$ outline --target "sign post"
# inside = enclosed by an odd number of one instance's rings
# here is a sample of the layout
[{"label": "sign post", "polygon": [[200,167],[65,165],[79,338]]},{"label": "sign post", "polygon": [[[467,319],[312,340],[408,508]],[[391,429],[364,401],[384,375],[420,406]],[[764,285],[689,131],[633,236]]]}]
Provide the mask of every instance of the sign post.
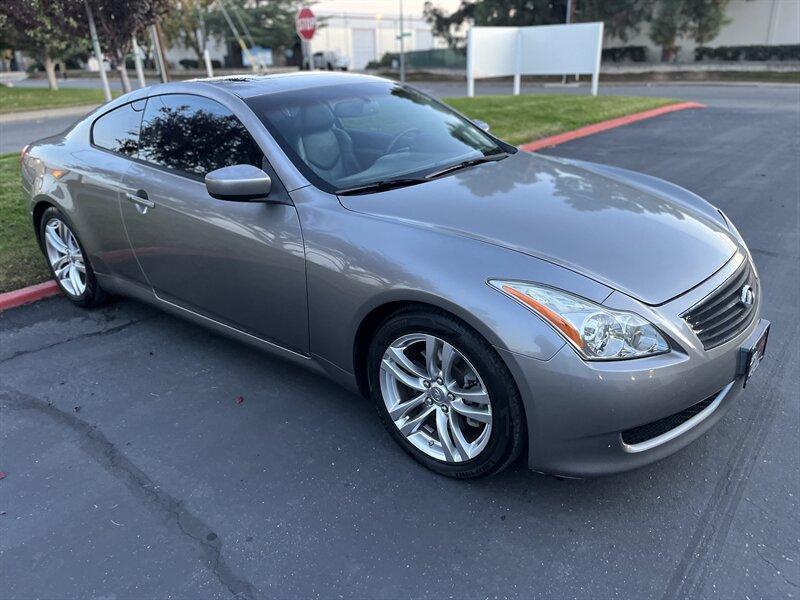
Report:
[{"label": "sign post", "polygon": [[311,60],[309,44],[315,33],[316,29],[316,17],[309,7],[302,7],[298,12],[296,18],[296,31],[301,40],[302,55],[302,61],[301,70],[305,68],[311,69]]}]

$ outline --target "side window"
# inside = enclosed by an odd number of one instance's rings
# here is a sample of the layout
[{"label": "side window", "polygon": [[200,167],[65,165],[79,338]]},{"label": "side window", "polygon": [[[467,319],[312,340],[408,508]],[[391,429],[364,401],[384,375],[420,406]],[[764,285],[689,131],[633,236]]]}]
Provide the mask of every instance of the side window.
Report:
[{"label": "side window", "polygon": [[198,178],[215,169],[236,164],[250,164],[262,168],[263,154],[243,125],[229,110],[215,101],[199,96],[174,94],[149,97],[141,128],[139,158],[148,162]]},{"label": "side window", "polygon": [[144,99],[117,108],[99,117],[93,124],[91,135],[93,145],[131,157],[137,157],[141,121],[145,104]]}]

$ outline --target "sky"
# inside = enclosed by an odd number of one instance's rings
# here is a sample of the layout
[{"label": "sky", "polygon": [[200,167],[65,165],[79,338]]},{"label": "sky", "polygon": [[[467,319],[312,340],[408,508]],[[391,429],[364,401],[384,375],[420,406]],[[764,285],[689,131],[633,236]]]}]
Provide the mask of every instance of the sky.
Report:
[{"label": "sky", "polygon": [[[316,13],[321,14],[346,13],[395,15],[399,13],[399,0],[320,0],[312,5],[312,10]],[[403,0],[403,10],[405,15],[422,17],[425,0]],[[449,12],[457,9],[460,4],[460,0],[433,0],[433,4]]]}]

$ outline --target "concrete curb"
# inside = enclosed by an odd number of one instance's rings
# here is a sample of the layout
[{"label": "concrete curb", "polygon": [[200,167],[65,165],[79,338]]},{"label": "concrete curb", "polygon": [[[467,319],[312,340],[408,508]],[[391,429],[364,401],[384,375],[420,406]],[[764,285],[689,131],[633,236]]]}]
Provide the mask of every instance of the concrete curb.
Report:
[{"label": "concrete curb", "polygon": [[533,141],[519,146],[520,150],[531,152],[563,143],[643,120],[682,110],[705,108],[705,105],[694,102],[684,102],[669,105],[593,124],[571,131]]},{"label": "concrete curb", "polygon": [[[688,109],[706,108],[703,104],[692,102],[685,102],[665,106],[605,121],[584,127],[568,132],[534,141],[520,146],[521,150],[532,152],[543,148],[550,147],[569,141],[632,123],[677,111]],[[60,290],[56,282],[51,280],[46,282],[6,293],[0,294],[0,311],[16,307],[58,294]]]},{"label": "concrete curb", "polygon": [[84,105],[23,111],[6,113],[0,113],[0,124],[23,121],[40,120],[71,116],[82,116],[97,108],[100,104]]},{"label": "concrete curb", "polygon": [[37,301],[58,294],[61,290],[53,279],[45,282],[16,290],[0,294],[0,312],[12,308]]}]

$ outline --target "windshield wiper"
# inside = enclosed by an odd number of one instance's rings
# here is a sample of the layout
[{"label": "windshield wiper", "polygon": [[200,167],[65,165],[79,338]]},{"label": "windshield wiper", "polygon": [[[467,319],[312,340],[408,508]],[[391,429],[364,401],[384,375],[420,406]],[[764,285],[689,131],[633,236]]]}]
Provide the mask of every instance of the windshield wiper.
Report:
[{"label": "windshield wiper", "polygon": [[358,186],[336,190],[336,195],[355,195],[359,194],[386,190],[414,185],[427,182],[442,175],[471,166],[488,162],[493,162],[507,157],[510,153],[504,152],[494,153],[477,158],[463,161],[453,165],[448,166],[428,174],[423,177],[390,179],[382,180]]},{"label": "windshield wiper", "polygon": [[381,191],[428,182],[428,178],[399,178],[393,179],[382,180],[359,186],[337,190],[335,193],[338,195],[352,195],[376,191]]},{"label": "windshield wiper", "polygon": [[443,168],[426,175],[425,179],[430,180],[457,170],[484,163],[497,161],[507,157],[510,153],[504,152],[492,154],[473,159],[466,160]]}]

